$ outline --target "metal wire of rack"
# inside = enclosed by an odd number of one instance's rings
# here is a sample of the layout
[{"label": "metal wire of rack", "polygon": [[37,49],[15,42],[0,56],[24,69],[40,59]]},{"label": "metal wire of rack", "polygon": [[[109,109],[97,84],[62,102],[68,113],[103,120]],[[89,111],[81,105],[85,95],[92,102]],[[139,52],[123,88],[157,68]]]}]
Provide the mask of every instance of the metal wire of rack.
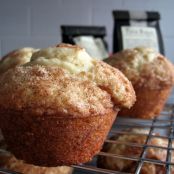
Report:
[{"label": "metal wire of rack", "polygon": [[[96,157],[97,159],[97,156],[105,156],[119,159],[123,160],[127,160],[136,161],[137,165],[134,173],[136,174],[140,174],[141,172],[142,167],[144,163],[149,163],[157,165],[165,165],[166,171],[165,169],[166,174],[170,174],[171,172],[171,166],[174,166],[174,161],[172,161],[172,151],[174,151],[174,149],[172,146],[172,142],[174,139],[174,105],[172,104],[166,104],[165,108],[164,109],[159,116],[151,120],[130,119],[122,118],[117,118],[117,119],[113,127],[110,132],[110,134],[135,135],[146,136],[146,140],[144,144],[133,143],[129,142],[125,142],[117,140],[111,140],[108,135],[108,138],[104,142],[118,144],[123,144],[127,146],[134,147],[138,147],[143,148],[139,157],[133,157],[123,155],[113,154],[101,151]],[[90,172],[94,173],[115,174],[129,174],[129,172],[125,172],[110,170],[102,168],[100,168],[96,166],[96,162],[90,162],[92,163],[77,165],[73,165],[74,168],[79,169],[81,174],[84,170],[84,173],[88,173]],[[164,150],[168,151],[167,152],[166,159],[165,161],[161,161],[159,160],[146,158],[147,150],[150,148],[156,148]],[[152,138],[157,138],[164,139],[168,140],[168,145],[167,147],[152,145],[149,143]],[[136,128],[150,129],[148,134],[142,133],[136,133],[124,130],[126,129],[124,128]],[[161,133],[159,134],[154,134],[156,133]]]},{"label": "metal wire of rack", "polygon": [[[165,108],[164,109],[159,116],[151,120],[145,120],[125,118],[120,118],[118,117],[109,134],[105,141],[107,143],[121,144],[132,147],[136,147],[143,148],[139,157],[135,156],[136,157],[115,154],[104,152],[102,151],[95,156],[91,162],[85,164],[73,165],[71,166],[76,170],[73,172],[77,174],[82,173],[92,173],[115,174],[130,174],[130,172],[124,172],[106,169],[97,167],[96,162],[96,158],[97,160],[98,156],[103,156],[115,158],[123,160],[129,160],[134,161],[137,163],[134,174],[140,174],[141,172],[142,167],[144,163],[149,163],[157,165],[165,165],[166,170],[166,174],[170,174],[171,172],[171,166],[174,166],[174,161],[172,161],[172,152],[174,152],[174,147],[172,147],[172,143],[174,139],[174,104],[166,104]],[[114,140],[110,139],[111,136],[116,134],[121,135],[135,135],[146,136],[146,140],[144,144],[140,144],[136,143],[119,141],[120,140]],[[167,151],[166,160],[164,161],[153,159],[146,158],[147,151],[149,148],[153,148],[165,150]],[[152,138],[156,138],[165,139],[169,142],[167,147],[153,145],[149,143]],[[140,132],[138,133],[127,131],[128,129],[125,128],[139,128],[148,129],[148,134]],[[17,172],[15,172],[0,168],[0,174],[20,174]],[[159,134],[154,134],[156,133],[161,133]]]}]

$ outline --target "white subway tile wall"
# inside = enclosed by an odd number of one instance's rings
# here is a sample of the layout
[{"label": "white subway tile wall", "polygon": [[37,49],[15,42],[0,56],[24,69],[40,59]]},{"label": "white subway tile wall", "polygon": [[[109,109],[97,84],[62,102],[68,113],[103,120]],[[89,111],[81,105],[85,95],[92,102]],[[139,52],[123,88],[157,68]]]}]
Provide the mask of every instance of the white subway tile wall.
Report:
[{"label": "white subway tile wall", "polygon": [[97,25],[106,26],[107,30],[107,35],[106,39],[108,43],[110,53],[112,50],[112,42],[113,22],[112,11],[113,9],[148,10],[156,10],[160,12],[162,18],[160,23],[164,39],[165,48],[167,57],[168,57],[174,61],[173,55],[174,51],[171,45],[173,45],[174,41],[174,34],[173,30],[174,26],[174,22],[173,18],[174,12],[173,10],[174,2],[173,0],[145,0],[78,0],[19,0],[0,0],[0,42],[2,43],[0,49],[1,56],[2,56],[12,49],[19,48],[17,47],[31,46],[44,47],[50,45],[52,40],[54,42],[52,44],[61,42],[60,25],[64,24],[77,25]]},{"label": "white subway tile wall", "polygon": [[112,10],[116,9],[131,10],[152,10],[159,11],[161,15],[161,19],[160,23],[164,40],[164,44],[166,53],[166,56],[174,62],[174,51],[173,47],[174,43],[174,19],[173,21],[174,12],[173,8],[174,4],[174,0],[12,0],[0,0],[0,56],[4,55],[8,52],[14,49],[28,46],[40,48],[45,47],[56,44],[61,42],[61,38],[60,25],[66,24],[73,25],[97,25],[106,26],[107,31],[107,35],[106,40],[108,44],[110,53],[112,50],[112,43],[113,23]]},{"label": "white subway tile wall", "polygon": [[17,48],[26,47],[42,48],[47,47],[52,45],[56,45],[58,43],[57,41],[57,37],[42,37],[44,38],[39,37],[31,38],[27,37],[29,38],[25,38],[19,37],[21,38],[12,38],[8,39],[10,38],[4,39],[2,40],[1,47],[3,51],[3,55],[9,52],[9,51]]}]

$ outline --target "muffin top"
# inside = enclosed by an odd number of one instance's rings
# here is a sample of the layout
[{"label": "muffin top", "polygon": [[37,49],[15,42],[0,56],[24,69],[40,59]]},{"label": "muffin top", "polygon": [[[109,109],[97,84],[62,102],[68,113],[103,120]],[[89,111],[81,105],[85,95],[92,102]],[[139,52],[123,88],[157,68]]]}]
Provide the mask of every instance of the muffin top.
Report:
[{"label": "muffin top", "polygon": [[96,115],[103,115],[111,111],[116,104],[117,107],[131,107],[135,101],[135,93],[131,84],[127,78],[118,70],[101,61],[93,59],[87,54],[85,50],[79,47],[66,44],[59,44],[61,45],[40,50],[34,53],[31,58],[31,61],[21,66],[18,66],[2,74],[0,78],[0,108],[19,111],[28,112],[39,115],[53,115],[60,113],[59,115],[77,117],[86,117]]},{"label": "muffin top", "polygon": [[9,69],[15,67],[15,66],[24,64],[28,62],[29,62],[32,55],[35,51],[36,51],[38,50],[33,48],[27,47],[25,48],[23,48],[15,50],[9,53],[0,59],[0,74],[3,73]]},{"label": "muffin top", "polygon": [[119,52],[107,59],[105,61],[111,65],[121,70],[127,77],[132,83],[134,87],[147,87],[153,89],[159,89],[169,85],[173,85],[174,83],[174,68],[173,64],[162,55],[154,51],[154,50],[150,48],[140,47],[136,47],[138,48],[131,49],[127,49]]},{"label": "muffin top", "polygon": [[[105,143],[104,147],[102,151],[113,154],[120,155],[126,157],[139,158],[143,150],[142,146],[145,144],[147,138],[148,132],[148,131],[144,129],[140,129],[136,128],[137,129],[132,129],[128,131],[132,134],[116,135],[112,137],[111,136],[111,140],[119,142],[120,143]],[[98,163],[98,165],[108,169],[125,172],[132,172],[134,173],[137,166],[137,165],[136,161],[132,160],[128,160],[117,158],[107,157],[103,156],[99,156]],[[166,161],[167,150],[160,148],[148,148],[147,150],[146,157],[144,158],[151,159],[162,161]],[[156,174],[160,173],[162,174],[166,173],[165,170],[165,165],[156,165],[152,163],[143,163],[142,170],[141,168],[141,173],[146,174]],[[148,145],[149,145],[168,148],[168,140],[166,139],[158,138],[154,137],[149,141]],[[135,145],[126,145],[126,143],[132,143]],[[172,162],[174,159],[174,153],[172,156]],[[174,173],[174,169],[172,166],[172,173]]]}]

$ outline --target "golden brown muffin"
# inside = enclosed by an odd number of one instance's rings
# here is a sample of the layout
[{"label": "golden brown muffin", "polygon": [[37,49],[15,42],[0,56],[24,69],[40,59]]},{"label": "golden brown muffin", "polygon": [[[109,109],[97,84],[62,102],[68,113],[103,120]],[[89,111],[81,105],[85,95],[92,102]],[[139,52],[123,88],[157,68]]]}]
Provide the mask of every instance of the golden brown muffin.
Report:
[{"label": "golden brown muffin", "polygon": [[168,61],[165,57],[160,54],[155,52],[153,49],[147,48],[136,48],[134,49],[127,49],[117,53],[112,56],[108,59],[105,60],[107,63],[117,68],[123,72],[132,83],[136,93],[137,100],[134,106],[130,109],[122,109],[118,114],[122,116],[127,116],[141,118],[147,118],[145,119],[153,118],[158,115],[161,111],[172,89],[174,82],[174,68],[173,64]]},{"label": "golden brown muffin", "polygon": [[[148,134],[145,130],[139,129],[133,129],[129,131],[136,134],[132,135],[128,134],[122,135],[118,135],[111,137],[112,140],[116,140],[121,143],[119,143],[113,144],[115,143],[105,143],[105,144],[102,151],[113,154],[120,155],[126,157],[130,157],[135,158],[133,157],[139,158],[143,150],[143,148],[134,146],[127,145],[124,143],[132,143],[140,145],[142,145],[145,143],[147,136],[143,135],[137,135],[141,133],[149,135]],[[110,169],[116,171],[126,172],[130,172],[134,173],[136,169],[137,165],[137,162],[133,160],[128,160],[117,158],[103,156],[99,156],[98,158],[97,165],[102,168]],[[143,174],[165,174],[166,172],[165,165],[156,165],[153,163],[148,163],[144,162],[140,173]],[[157,148],[148,148],[147,150],[146,157],[144,158],[157,160],[166,162],[166,159],[167,151],[163,149]],[[168,143],[167,139],[157,138],[151,138],[150,142],[147,144],[161,147],[167,147]],[[171,173],[174,174],[174,168],[172,166],[171,170]],[[174,158],[174,157],[174,153],[172,157],[172,163]]]},{"label": "golden brown muffin", "polygon": [[25,48],[23,48],[15,50],[9,53],[0,59],[0,74],[5,72],[6,71],[10,68],[12,68],[18,65],[21,65],[26,63],[29,62],[31,57],[34,52],[38,51],[38,50],[33,48],[27,47]]},{"label": "golden brown muffin", "polygon": [[25,174],[71,174],[73,170],[71,167],[64,166],[56,167],[42,167],[36,166],[29,164],[26,163],[21,160],[17,160],[12,154],[8,153],[0,153],[0,167],[6,169],[13,171],[18,172]]},{"label": "golden brown muffin", "polygon": [[124,75],[118,70],[110,66],[103,62],[92,59],[81,47],[62,44],[61,45],[41,50],[32,55],[31,62],[14,68],[2,74],[0,78],[0,124],[5,139],[10,150],[17,158],[22,159],[29,163],[37,165],[48,166],[67,165],[81,163],[89,161],[99,151],[120,107],[131,107],[135,101],[135,94],[132,85]]}]

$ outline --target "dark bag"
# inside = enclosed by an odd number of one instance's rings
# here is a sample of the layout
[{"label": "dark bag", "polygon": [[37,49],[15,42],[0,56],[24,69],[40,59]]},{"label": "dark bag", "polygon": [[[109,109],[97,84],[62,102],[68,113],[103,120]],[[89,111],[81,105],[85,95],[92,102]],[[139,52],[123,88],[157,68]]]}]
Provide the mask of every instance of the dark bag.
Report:
[{"label": "dark bag", "polygon": [[100,59],[104,59],[104,58],[108,57],[108,47],[106,42],[104,38],[106,35],[106,29],[105,27],[91,26],[71,26],[63,25],[62,27],[61,25],[62,38],[62,42],[66,43],[75,44],[85,48],[86,50],[92,57]]},{"label": "dark bag", "polygon": [[105,27],[89,26],[73,26],[63,25],[61,26],[62,42],[66,43],[75,44],[73,40],[74,37],[79,36],[92,36],[96,38],[101,38],[103,41],[107,49],[107,44],[105,40],[104,39],[105,35],[106,37],[106,29]]},{"label": "dark bag", "polygon": [[164,49],[161,31],[159,26],[160,14],[157,12],[144,12],[130,11],[126,11],[114,10],[113,12],[114,22],[113,43],[113,52],[117,52],[124,49],[128,48],[132,48],[138,46],[146,46],[154,48],[157,51],[163,54],[164,54]]}]

